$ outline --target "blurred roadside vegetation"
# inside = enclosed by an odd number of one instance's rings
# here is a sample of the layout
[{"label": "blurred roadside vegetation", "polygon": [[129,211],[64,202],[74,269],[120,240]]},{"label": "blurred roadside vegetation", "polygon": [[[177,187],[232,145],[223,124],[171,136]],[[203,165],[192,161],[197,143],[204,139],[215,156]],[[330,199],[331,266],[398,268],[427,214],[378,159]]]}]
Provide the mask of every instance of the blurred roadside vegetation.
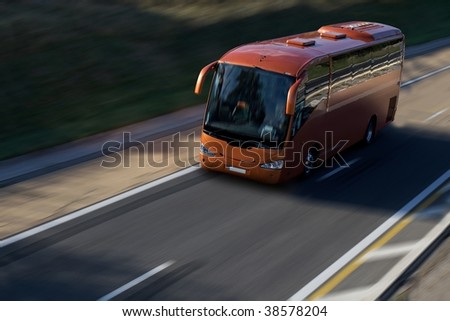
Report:
[{"label": "blurred roadside vegetation", "polygon": [[239,44],[313,30],[325,24],[354,20],[378,21],[399,27],[406,34],[408,46],[450,35],[450,2],[446,0],[425,1],[409,0],[347,0],[338,2],[330,0],[258,0],[252,1],[228,0],[85,0],[74,1],[48,0],[3,0],[0,5],[0,160],[69,141],[173,111],[188,106],[204,102],[206,95],[195,97],[193,90],[199,70],[208,63],[218,58],[226,51]]}]

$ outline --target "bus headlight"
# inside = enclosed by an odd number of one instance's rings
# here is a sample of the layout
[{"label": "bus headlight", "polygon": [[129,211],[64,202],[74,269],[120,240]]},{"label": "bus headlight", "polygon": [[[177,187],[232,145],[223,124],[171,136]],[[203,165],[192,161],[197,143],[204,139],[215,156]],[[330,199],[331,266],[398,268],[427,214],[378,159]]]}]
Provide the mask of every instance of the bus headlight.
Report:
[{"label": "bus headlight", "polygon": [[208,148],[203,144],[201,144],[200,147],[200,153],[201,153],[209,157],[214,157],[215,155],[216,154],[208,150]]},{"label": "bus headlight", "polygon": [[284,164],[284,161],[282,160],[278,160],[273,162],[262,164],[261,167],[267,169],[282,169]]}]

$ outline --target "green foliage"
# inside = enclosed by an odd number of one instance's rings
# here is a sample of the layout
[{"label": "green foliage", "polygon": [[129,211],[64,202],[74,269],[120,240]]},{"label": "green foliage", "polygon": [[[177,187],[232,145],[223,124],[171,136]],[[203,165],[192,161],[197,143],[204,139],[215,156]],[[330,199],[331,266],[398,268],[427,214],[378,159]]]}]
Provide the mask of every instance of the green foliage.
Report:
[{"label": "green foliage", "polygon": [[425,1],[381,1],[347,0],[339,4],[329,0],[291,1],[264,0],[245,2],[234,0],[227,1],[181,0],[162,1],[154,0],[87,0],[81,1],[37,0],[16,0],[0,2],[0,159],[61,143],[152,117],[204,101],[206,96],[196,97],[193,93],[196,77],[202,66],[218,58],[227,50],[239,44],[317,29],[320,25],[349,20],[379,21],[397,26],[405,32],[408,46],[414,44],[449,35],[450,25],[450,1],[438,0],[431,5]]}]

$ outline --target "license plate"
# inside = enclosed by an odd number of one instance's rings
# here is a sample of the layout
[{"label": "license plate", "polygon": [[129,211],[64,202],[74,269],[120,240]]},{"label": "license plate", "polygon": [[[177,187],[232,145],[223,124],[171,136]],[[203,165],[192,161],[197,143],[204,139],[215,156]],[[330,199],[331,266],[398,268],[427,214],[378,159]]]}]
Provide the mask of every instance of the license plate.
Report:
[{"label": "license plate", "polygon": [[235,167],[227,167],[227,169],[233,172],[239,173],[242,174],[246,174],[246,170],[244,169],[239,168]]}]

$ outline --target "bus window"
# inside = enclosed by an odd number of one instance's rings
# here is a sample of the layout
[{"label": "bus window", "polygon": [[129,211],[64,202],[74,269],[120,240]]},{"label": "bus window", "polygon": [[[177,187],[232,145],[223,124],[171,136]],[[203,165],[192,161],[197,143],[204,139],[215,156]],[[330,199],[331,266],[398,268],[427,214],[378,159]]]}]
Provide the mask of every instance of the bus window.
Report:
[{"label": "bus window", "polygon": [[290,87],[294,82],[294,78],[289,76],[249,67],[220,63],[213,79],[212,86],[205,116],[204,129],[213,134],[218,135],[222,134],[226,137],[231,137],[237,141],[250,141],[263,142],[270,147],[277,147],[286,137],[289,118],[285,113],[287,93]]},{"label": "bus window", "polygon": [[308,75],[308,80],[306,83],[306,108],[314,108],[318,105],[323,101],[327,99],[328,95],[329,77],[329,62],[328,61],[313,65],[307,69]]},{"label": "bus window", "polygon": [[296,104],[293,123],[292,128],[292,134],[291,132],[292,137],[295,136],[295,135],[300,128],[302,124],[302,113],[305,106],[305,85],[301,84],[298,89],[297,91]]},{"label": "bus window", "polygon": [[401,67],[402,55],[402,42],[400,39],[390,42],[387,49],[389,54],[388,53],[388,57],[389,71],[391,71],[397,70]]},{"label": "bus window", "polygon": [[371,48],[365,48],[355,52],[354,57],[354,62],[352,70],[353,84],[361,83],[371,78]]},{"label": "bus window", "polygon": [[387,44],[380,44],[373,47],[372,48],[372,76],[375,77],[380,76],[388,72],[388,49]]},{"label": "bus window", "polygon": [[320,63],[314,63],[307,68],[307,72],[308,78],[305,84],[302,84],[297,91],[296,107],[292,131],[292,137],[307,120],[314,110],[315,108],[328,99],[329,85],[329,77],[330,65],[328,60]]},{"label": "bus window", "polygon": [[305,85],[305,107],[302,116],[303,120],[302,122],[306,121],[315,108],[328,99],[329,85],[329,75],[330,69],[329,60],[323,62],[311,65],[307,70],[308,75],[308,79]]},{"label": "bus window", "polygon": [[352,73],[353,56],[351,53],[347,53],[332,58],[332,67],[333,71],[332,76],[332,94],[337,92],[345,89],[353,84]]}]

